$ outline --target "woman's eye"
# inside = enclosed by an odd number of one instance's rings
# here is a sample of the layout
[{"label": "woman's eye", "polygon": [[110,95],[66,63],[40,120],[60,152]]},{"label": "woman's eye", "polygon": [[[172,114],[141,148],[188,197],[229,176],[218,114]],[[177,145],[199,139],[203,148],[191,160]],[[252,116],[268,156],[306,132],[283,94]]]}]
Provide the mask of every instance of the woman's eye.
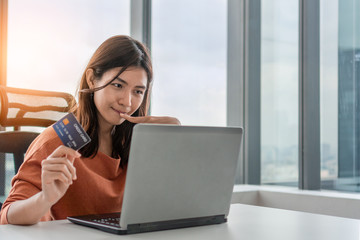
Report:
[{"label": "woman's eye", "polygon": [[122,88],[122,85],[118,83],[113,83],[112,85],[116,87],[117,88]]},{"label": "woman's eye", "polygon": [[134,91],[137,93],[135,94],[143,95],[143,91],[139,90]]}]

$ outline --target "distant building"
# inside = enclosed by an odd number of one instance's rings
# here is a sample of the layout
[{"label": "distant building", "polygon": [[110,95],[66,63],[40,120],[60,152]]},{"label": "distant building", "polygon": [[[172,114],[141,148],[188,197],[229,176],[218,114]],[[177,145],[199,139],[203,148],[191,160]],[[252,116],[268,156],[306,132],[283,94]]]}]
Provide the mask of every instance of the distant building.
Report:
[{"label": "distant building", "polygon": [[360,4],[360,0],[354,1],[339,1],[339,23],[338,74],[338,95],[339,99],[338,104],[338,134],[339,138],[338,145],[338,178],[352,178],[360,176],[360,16],[358,11],[353,11],[354,7],[359,10]]}]

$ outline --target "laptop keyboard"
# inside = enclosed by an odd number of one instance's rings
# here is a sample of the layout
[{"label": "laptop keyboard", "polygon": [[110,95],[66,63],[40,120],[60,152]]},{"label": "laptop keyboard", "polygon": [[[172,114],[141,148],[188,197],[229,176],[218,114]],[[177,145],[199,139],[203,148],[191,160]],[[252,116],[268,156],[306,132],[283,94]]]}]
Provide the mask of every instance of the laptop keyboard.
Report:
[{"label": "laptop keyboard", "polygon": [[117,227],[121,228],[120,227],[120,221],[121,213],[119,212],[114,212],[116,213],[97,214],[90,215],[86,215],[74,217],[69,217],[72,218],[77,219],[81,221],[93,222],[93,223],[110,226]]},{"label": "laptop keyboard", "polygon": [[107,225],[113,226],[120,227],[119,220],[120,222],[120,218],[112,218],[108,217],[110,218],[93,219],[91,220],[94,222]]}]

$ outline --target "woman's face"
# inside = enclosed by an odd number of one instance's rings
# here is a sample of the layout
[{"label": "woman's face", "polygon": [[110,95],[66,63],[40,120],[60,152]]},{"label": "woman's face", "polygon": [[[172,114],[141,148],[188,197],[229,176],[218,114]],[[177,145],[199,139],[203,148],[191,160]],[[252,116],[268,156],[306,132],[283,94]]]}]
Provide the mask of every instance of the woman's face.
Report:
[{"label": "woman's face", "polygon": [[[109,127],[123,123],[126,119],[121,118],[119,114],[123,113],[131,115],[139,108],[144,99],[147,83],[147,76],[144,69],[137,67],[131,67],[122,73],[109,85],[102,89],[94,92],[94,102],[96,106],[100,127],[104,128]],[[106,84],[110,81],[117,75],[122,68],[118,67],[109,70],[103,74],[101,78],[94,81],[94,87],[100,87]]]}]

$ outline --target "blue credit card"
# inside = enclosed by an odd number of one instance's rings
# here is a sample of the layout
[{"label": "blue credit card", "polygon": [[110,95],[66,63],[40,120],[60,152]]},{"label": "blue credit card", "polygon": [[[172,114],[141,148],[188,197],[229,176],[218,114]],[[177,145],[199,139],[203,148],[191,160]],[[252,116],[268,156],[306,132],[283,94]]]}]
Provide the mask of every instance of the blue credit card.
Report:
[{"label": "blue credit card", "polygon": [[72,113],[69,113],[54,124],[53,123],[53,127],[55,131],[61,140],[64,145],[71,148],[75,150],[78,150],[84,146],[91,141],[90,137],[88,135],[85,131]]}]

